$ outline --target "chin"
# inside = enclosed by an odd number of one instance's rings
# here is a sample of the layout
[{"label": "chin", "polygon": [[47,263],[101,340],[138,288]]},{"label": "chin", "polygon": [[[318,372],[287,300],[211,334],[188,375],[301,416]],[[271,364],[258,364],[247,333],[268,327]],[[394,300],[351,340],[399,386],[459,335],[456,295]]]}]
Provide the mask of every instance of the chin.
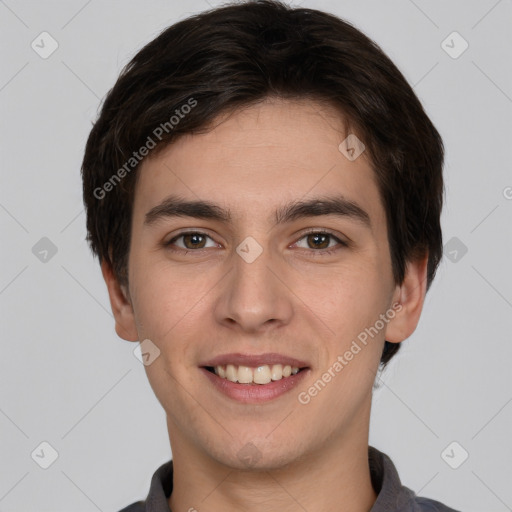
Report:
[{"label": "chin", "polygon": [[220,463],[230,468],[242,471],[266,471],[286,468],[300,457],[296,446],[286,446],[282,441],[278,442],[271,442],[263,436],[260,440],[250,441],[246,441],[238,440],[225,449],[217,453],[211,453],[212,457]]}]

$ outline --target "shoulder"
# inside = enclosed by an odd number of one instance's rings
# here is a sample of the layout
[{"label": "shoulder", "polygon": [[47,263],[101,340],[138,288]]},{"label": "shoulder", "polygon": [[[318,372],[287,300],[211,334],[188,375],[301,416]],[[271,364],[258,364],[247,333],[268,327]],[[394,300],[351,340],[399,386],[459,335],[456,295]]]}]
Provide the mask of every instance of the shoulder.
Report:
[{"label": "shoulder", "polygon": [[143,501],[140,501],[133,503],[119,511],[120,512],[144,512],[146,511],[145,502]]},{"label": "shoulder", "polygon": [[173,477],[173,462],[170,460],[159,467],[152,476],[150,486],[149,492],[145,500],[138,501],[131,504],[118,512],[169,512],[168,502],[167,501],[172,491]]},{"label": "shoulder", "polygon": [[417,497],[415,500],[417,507],[418,512],[460,512],[445,505],[437,501],[430,499],[421,497]]},{"label": "shoulder", "polygon": [[413,491],[401,483],[397,470],[389,456],[373,447],[369,446],[369,461],[372,484],[378,496],[371,512],[384,512],[390,510],[397,512],[460,512],[432,499],[417,496]]}]

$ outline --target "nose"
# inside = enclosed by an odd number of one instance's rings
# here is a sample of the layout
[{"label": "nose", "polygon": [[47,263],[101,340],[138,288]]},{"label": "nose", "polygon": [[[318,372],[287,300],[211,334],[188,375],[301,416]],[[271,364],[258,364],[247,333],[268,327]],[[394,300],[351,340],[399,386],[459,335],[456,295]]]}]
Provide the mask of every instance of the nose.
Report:
[{"label": "nose", "polygon": [[245,332],[256,333],[288,324],[293,314],[293,293],[287,285],[283,270],[276,258],[273,259],[269,249],[252,243],[246,246],[239,247],[239,252],[233,252],[231,270],[219,284],[220,288],[219,295],[215,308],[216,320],[225,325]]}]

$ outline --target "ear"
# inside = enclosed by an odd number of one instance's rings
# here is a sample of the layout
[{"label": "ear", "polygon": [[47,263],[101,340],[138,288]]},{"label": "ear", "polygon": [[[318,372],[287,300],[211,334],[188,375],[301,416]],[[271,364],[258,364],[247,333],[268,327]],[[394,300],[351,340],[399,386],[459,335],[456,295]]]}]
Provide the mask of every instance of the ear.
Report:
[{"label": "ear", "polygon": [[106,283],[109,295],[111,307],[115,320],[115,330],[119,337],[127,341],[138,341],[139,337],[137,332],[135,319],[133,309],[130,301],[128,297],[129,295],[125,287],[121,286],[115,276],[111,265],[104,260],[101,264],[102,275]]},{"label": "ear", "polygon": [[396,312],[395,317],[389,321],[386,331],[385,339],[392,343],[398,343],[410,337],[417,327],[423,306],[426,292],[428,255],[407,263],[404,279],[401,285],[397,285],[394,293],[392,305],[399,304],[394,308]]}]

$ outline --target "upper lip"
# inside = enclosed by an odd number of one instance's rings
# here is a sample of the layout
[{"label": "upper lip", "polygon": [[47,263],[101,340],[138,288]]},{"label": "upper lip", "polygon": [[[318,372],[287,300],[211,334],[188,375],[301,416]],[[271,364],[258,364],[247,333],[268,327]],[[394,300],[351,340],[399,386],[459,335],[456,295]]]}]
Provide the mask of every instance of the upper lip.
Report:
[{"label": "upper lip", "polygon": [[289,365],[293,367],[303,368],[308,367],[308,363],[286,355],[275,353],[253,354],[232,353],[230,354],[223,354],[215,357],[201,364],[202,367],[212,367],[233,364],[239,366],[257,367],[265,365],[281,364],[282,365]]}]

